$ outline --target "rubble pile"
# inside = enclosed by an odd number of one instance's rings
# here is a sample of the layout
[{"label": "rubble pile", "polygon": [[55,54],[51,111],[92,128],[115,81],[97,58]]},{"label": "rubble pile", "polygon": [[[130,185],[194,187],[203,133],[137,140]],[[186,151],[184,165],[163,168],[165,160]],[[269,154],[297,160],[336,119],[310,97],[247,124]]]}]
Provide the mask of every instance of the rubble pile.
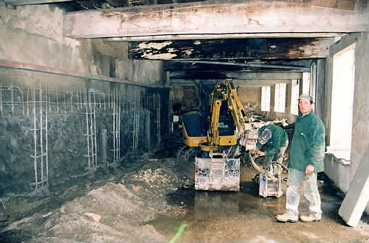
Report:
[{"label": "rubble pile", "polygon": [[110,182],[101,187],[90,191],[85,196],[79,197],[69,202],[65,202],[61,207],[46,214],[37,213],[25,220],[14,222],[2,230],[2,234],[20,231],[25,232],[33,232],[28,235],[24,235],[21,241],[25,240],[31,242],[169,242],[167,238],[155,230],[154,226],[149,223],[154,219],[156,214],[160,212],[166,212],[171,209],[166,200],[166,195],[171,192],[177,190],[178,180],[177,176],[172,172],[170,168],[164,168],[161,160],[145,164],[138,172],[126,174],[120,182],[116,183]]}]

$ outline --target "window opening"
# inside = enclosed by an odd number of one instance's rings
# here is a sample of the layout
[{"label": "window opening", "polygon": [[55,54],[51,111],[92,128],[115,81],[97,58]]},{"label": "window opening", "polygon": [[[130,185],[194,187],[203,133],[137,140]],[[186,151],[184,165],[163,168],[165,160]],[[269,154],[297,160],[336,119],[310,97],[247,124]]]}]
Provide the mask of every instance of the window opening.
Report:
[{"label": "window opening", "polygon": [[311,83],[310,73],[306,72],[304,72],[302,76],[302,94],[310,94],[310,81]]},{"label": "window opening", "polygon": [[285,112],[285,108],[286,92],[286,83],[280,83],[275,85],[275,102],[274,111],[277,112]]},{"label": "window opening", "polygon": [[350,160],[352,133],[353,96],[354,92],[355,59],[355,44],[353,44],[333,56],[333,71],[332,94],[331,114],[330,147],[328,148],[329,152],[333,153],[337,158],[341,158],[346,160]]},{"label": "window opening", "polygon": [[291,100],[291,109],[290,113],[294,115],[298,115],[298,107],[299,89],[300,89],[299,80],[295,79],[297,80],[292,80]]},{"label": "window opening", "polygon": [[261,92],[261,110],[264,111],[270,111],[270,86],[263,86]]}]

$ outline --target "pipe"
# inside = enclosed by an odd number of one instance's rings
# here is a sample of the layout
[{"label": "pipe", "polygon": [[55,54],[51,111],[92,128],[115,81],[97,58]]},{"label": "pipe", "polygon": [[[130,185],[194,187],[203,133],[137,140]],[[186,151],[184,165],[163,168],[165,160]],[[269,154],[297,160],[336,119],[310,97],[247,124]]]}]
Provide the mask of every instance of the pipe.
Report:
[{"label": "pipe", "polygon": [[175,243],[180,236],[185,232],[185,227],[186,229],[187,224],[181,224],[181,225],[178,230],[174,236],[170,241],[169,243]]},{"label": "pipe", "polygon": [[250,67],[271,68],[280,69],[295,70],[297,69],[303,71],[309,71],[309,68],[301,66],[281,65],[262,64],[258,63],[233,63],[229,62],[209,61],[199,61],[195,60],[191,61],[183,60],[170,60],[173,62],[192,63],[208,64],[219,65],[238,66]]},{"label": "pipe", "polygon": [[0,67],[3,68],[23,70],[27,71],[57,75],[70,77],[79,78],[87,80],[91,80],[104,81],[126,84],[142,87],[153,88],[167,88],[160,85],[148,84],[135,82],[131,81],[123,80],[115,78],[107,77],[92,77],[82,76],[81,74],[71,71],[60,69],[43,66],[23,63],[4,60],[0,60]]},{"label": "pipe", "polygon": [[272,174],[268,171],[264,169],[263,169],[255,163],[255,162],[252,156],[251,157],[251,153],[249,151],[249,156],[251,163],[255,170],[256,170],[260,173],[265,173],[269,179],[270,179],[274,182],[277,182],[278,179]]}]

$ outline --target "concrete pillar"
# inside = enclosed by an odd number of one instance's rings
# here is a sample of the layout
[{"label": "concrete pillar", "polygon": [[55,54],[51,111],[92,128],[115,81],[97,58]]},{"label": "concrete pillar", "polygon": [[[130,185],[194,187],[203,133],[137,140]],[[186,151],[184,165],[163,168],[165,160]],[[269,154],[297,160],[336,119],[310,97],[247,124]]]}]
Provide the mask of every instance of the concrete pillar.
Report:
[{"label": "concrete pillar", "polygon": [[366,206],[369,201],[369,162],[368,164],[369,158],[369,146],[368,146],[364,155],[362,158],[354,177],[351,183],[348,191],[342,203],[338,213],[342,218],[349,226],[356,227],[361,218]]}]

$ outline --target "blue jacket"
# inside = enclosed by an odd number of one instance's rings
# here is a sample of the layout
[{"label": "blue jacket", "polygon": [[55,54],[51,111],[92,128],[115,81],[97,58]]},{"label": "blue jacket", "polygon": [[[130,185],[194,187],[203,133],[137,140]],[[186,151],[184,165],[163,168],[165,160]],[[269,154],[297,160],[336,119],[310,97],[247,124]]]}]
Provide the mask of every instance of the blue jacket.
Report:
[{"label": "blue jacket", "polygon": [[290,168],[304,172],[307,165],[310,164],[314,166],[315,168],[314,172],[320,172],[324,171],[325,140],[325,128],[323,122],[311,111],[310,113],[304,116],[299,116],[296,121],[294,127],[294,132],[291,145],[290,152],[290,157],[289,166]]}]

